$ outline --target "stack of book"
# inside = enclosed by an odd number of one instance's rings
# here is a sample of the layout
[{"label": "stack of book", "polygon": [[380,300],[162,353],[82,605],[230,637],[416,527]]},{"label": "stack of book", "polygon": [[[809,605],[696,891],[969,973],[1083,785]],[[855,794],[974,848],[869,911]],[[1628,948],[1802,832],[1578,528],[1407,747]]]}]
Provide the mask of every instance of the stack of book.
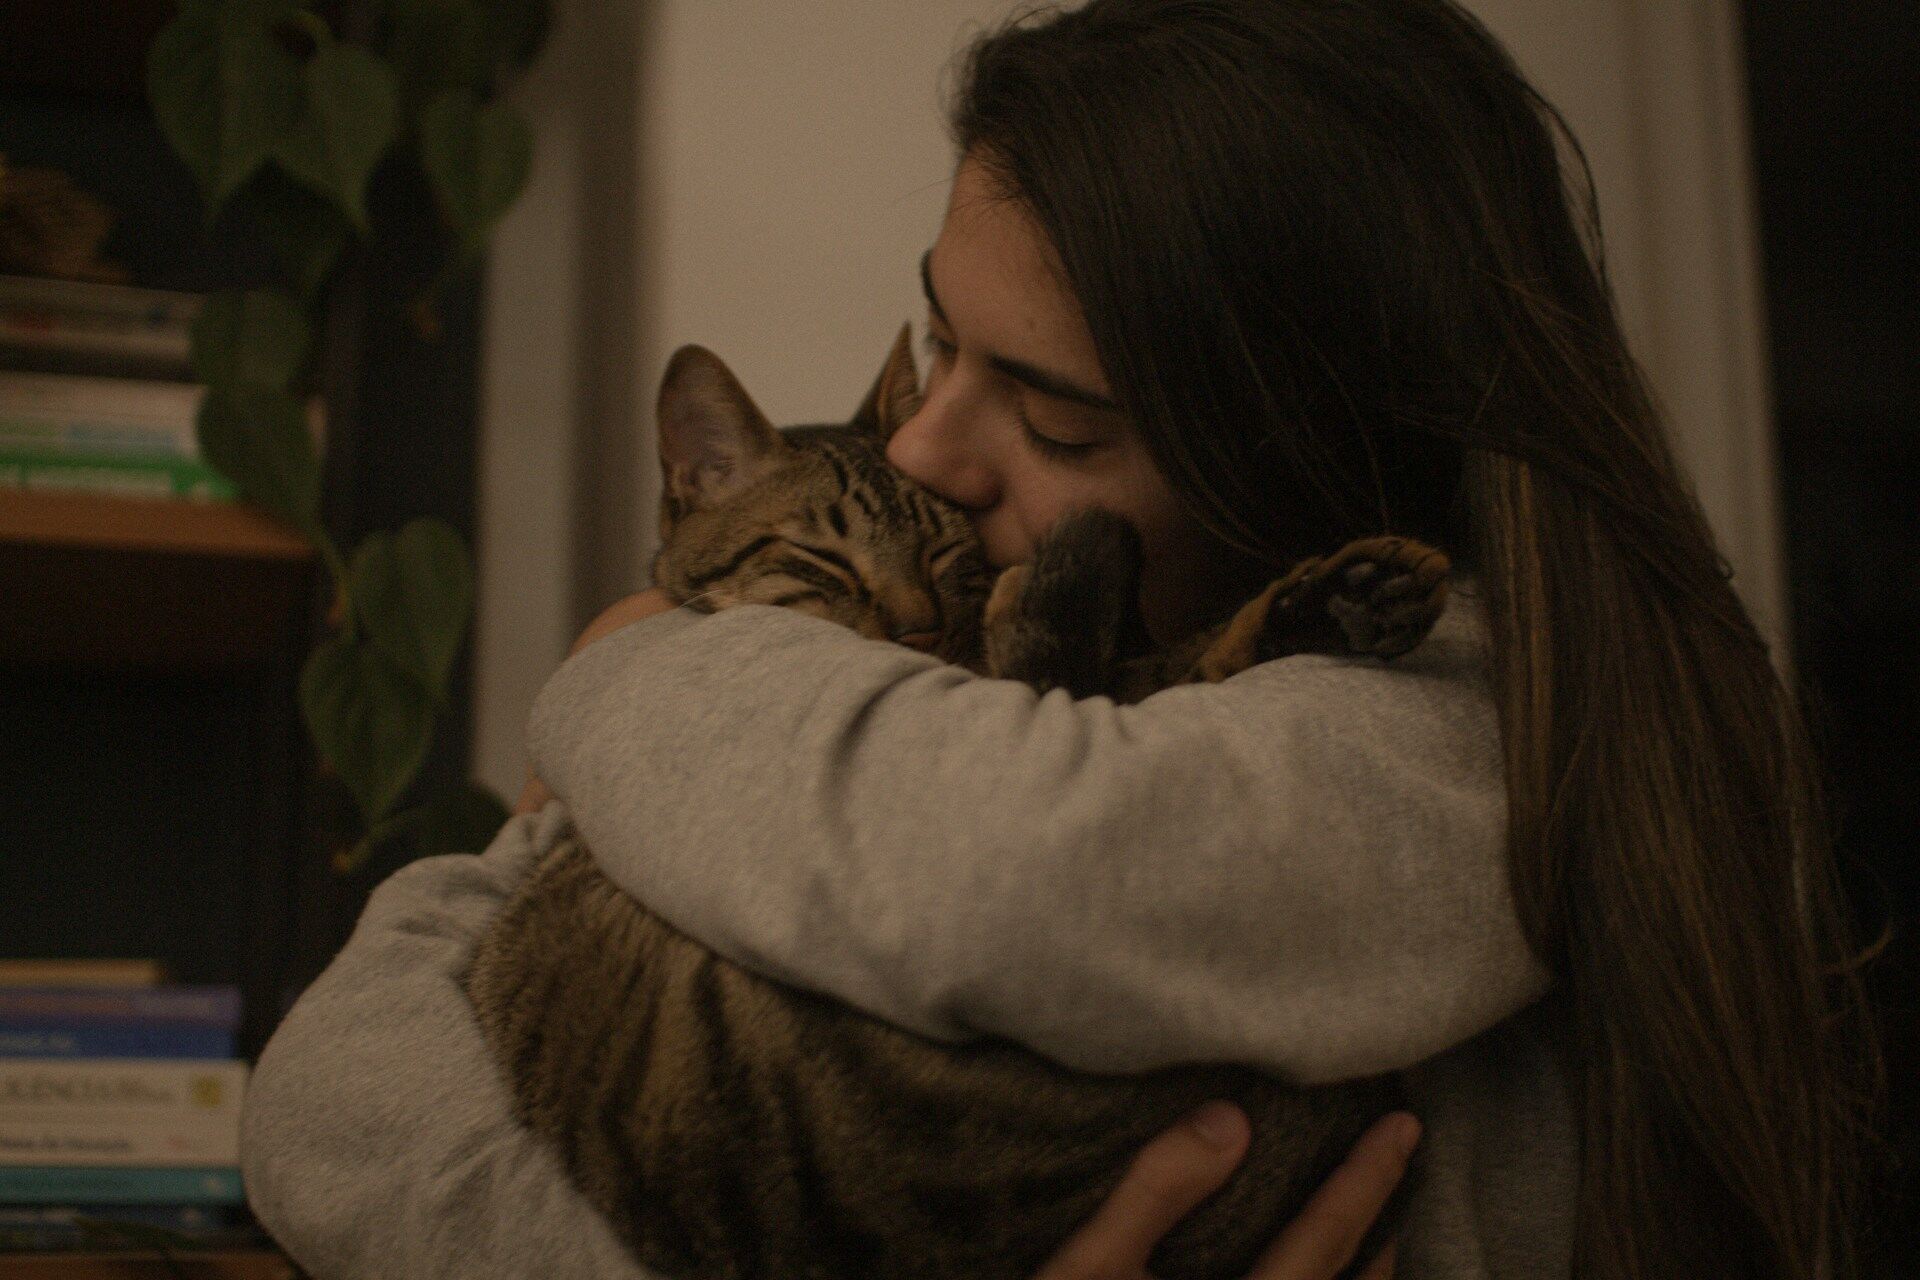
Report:
[{"label": "stack of book", "polygon": [[99,378],[0,370],[0,488],[108,493],[122,496],[230,501],[236,496],[232,485],[199,457],[194,424],[203,389],[197,385],[136,379]]},{"label": "stack of book", "polygon": [[191,326],[203,303],[197,295],[118,286],[0,275],[0,489],[65,490],[142,497],[232,501],[234,488],[199,457],[194,424],[204,390],[191,379]]},{"label": "stack of book", "polygon": [[0,965],[0,1249],[76,1249],[209,1246],[256,1242],[260,1238],[245,1214],[238,1160],[240,1107],[248,1068],[234,1056],[241,997],[233,987],[113,984],[5,985],[19,973]]},{"label": "stack of book", "polygon": [[0,274],[0,363],[11,369],[184,381],[191,379],[191,327],[204,302],[197,294],[105,284]]}]

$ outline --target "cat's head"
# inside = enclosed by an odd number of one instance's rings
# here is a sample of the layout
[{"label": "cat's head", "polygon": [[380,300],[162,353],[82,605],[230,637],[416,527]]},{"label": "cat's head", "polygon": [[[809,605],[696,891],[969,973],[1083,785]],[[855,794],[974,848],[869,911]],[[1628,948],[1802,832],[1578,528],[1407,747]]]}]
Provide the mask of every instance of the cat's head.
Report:
[{"label": "cat's head", "polygon": [[904,327],[864,403],[847,425],[774,428],[721,360],[698,345],[683,347],[671,358],[660,389],[658,423],[662,477],[661,548],[654,565],[654,584],[675,598],[704,611],[754,603],[789,607],[840,623],[866,636],[910,644],[956,662],[971,662],[979,650],[979,615],[990,583],[981,547],[963,513],[893,468],[883,456],[888,438],[918,408],[919,390],[908,333]]}]

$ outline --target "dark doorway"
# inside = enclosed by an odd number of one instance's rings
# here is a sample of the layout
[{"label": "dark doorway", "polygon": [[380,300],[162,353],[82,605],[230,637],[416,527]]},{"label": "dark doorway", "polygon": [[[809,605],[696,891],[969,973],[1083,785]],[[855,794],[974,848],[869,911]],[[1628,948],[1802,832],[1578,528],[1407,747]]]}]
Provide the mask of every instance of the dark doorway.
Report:
[{"label": "dark doorway", "polygon": [[1892,1140],[1899,1167],[1898,1192],[1873,1275],[1920,1276],[1920,915],[1920,557],[1920,136],[1920,6],[1894,0],[1841,5],[1819,0],[1745,0],[1744,13],[1797,662],[1821,727],[1840,823],[1840,848],[1867,928],[1890,918],[1896,936],[1871,983],[1888,1037]]}]

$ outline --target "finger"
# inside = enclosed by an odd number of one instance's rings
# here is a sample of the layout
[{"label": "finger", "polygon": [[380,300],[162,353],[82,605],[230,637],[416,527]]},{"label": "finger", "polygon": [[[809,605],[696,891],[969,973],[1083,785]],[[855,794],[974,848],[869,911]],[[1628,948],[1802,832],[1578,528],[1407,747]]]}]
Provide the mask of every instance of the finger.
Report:
[{"label": "finger", "polygon": [[1215,1101],[1206,1105],[1143,1147],[1123,1179],[1092,1218],[1064,1244],[1034,1280],[1106,1280],[1143,1275],[1148,1256],[1175,1223],[1225,1183],[1244,1154],[1250,1139],[1249,1121],[1233,1104]]},{"label": "finger", "polygon": [[539,812],[553,798],[553,794],[540,779],[529,773],[528,780],[516,802],[513,811],[515,815]]},{"label": "finger", "polygon": [[1394,1112],[1374,1124],[1261,1258],[1247,1280],[1331,1280],[1351,1261],[1364,1237],[1402,1177],[1421,1130],[1417,1120],[1409,1113]]},{"label": "finger", "polygon": [[1393,1280],[1397,1253],[1397,1241],[1390,1241],[1373,1259],[1356,1280]]}]

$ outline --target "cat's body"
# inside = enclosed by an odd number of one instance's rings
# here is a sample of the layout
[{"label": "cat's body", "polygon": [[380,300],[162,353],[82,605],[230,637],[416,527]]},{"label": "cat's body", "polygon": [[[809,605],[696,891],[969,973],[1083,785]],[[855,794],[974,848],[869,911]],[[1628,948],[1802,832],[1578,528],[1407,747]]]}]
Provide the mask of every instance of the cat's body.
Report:
[{"label": "cat's body", "polygon": [[[607,880],[577,843],[565,843],[536,870],[484,937],[467,977],[468,991],[525,1124],[555,1143],[572,1178],[653,1269],[704,1280],[893,1277],[957,1280],[1028,1276],[1100,1204],[1144,1142],[1208,1098],[1233,1098],[1253,1119],[1253,1147],[1233,1181],[1162,1244],[1153,1272],[1168,1278],[1238,1276],[1397,1093],[1387,1079],[1300,1090],[1243,1067],[1200,1066],[1118,1078],[1071,1072],[1007,1042],[941,1045],[745,971],[677,932]],[[1445,558],[1397,540],[1379,540],[1297,568],[1228,622],[1174,652],[1130,656],[1123,641],[1139,557],[1126,526],[1093,513],[1062,523],[1033,560],[992,585],[964,518],[884,465],[885,430],[909,410],[911,358],[899,347],[854,426],[773,436],[719,426],[728,405],[752,407],[710,355],[675,361],[662,394],[662,448],[669,489],[656,582],[700,608],[759,602],[799,608],[1005,676],[1132,700],[1179,680],[1219,679],[1266,657],[1313,648],[1399,653],[1426,634],[1444,598]]]}]

